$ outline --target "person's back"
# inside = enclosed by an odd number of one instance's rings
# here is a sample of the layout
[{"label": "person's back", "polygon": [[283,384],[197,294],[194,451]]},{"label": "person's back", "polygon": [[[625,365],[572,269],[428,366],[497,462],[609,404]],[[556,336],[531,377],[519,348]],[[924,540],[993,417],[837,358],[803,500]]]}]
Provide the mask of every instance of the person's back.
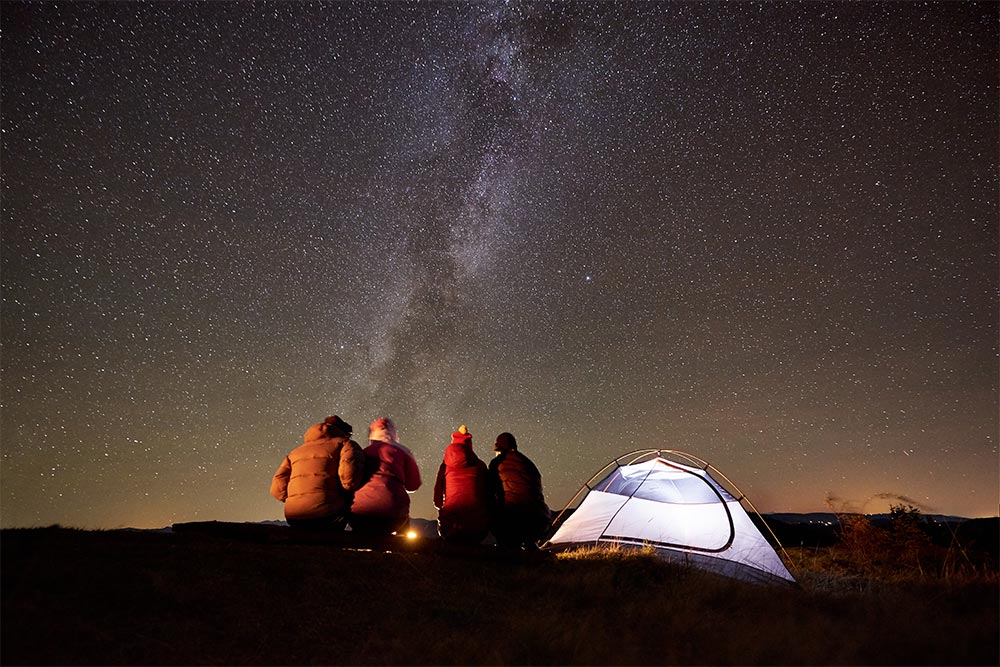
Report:
[{"label": "person's back", "polygon": [[537,468],[529,458],[517,450],[516,440],[511,433],[501,433],[494,446],[497,455],[490,463],[488,470],[488,480],[491,503],[491,530],[500,546],[517,547],[534,547],[549,525],[550,511],[544,499],[541,476]]},{"label": "person's back", "polygon": [[439,533],[447,541],[480,543],[489,532],[489,516],[486,478],[487,474],[486,464],[472,451],[472,436],[463,424],[452,436],[452,442],[445,448],[444,458],[437,475],[434,492],[434,505],[439,511],[438,521]]},{"label": "person's back", "polygon": [[304,436],[303,443],[288,454],[273,477],[270,491],[272,496],[285,503],[284,514],[289,524],[304,526],[312,525],[342,529],[351,500],[350,492],[362,485],[364,457],[359,445],[350,439],[351,426],[336,416],[309,427]]},{"label": "person's back", "polygon": [[419,469],[411,452],[397,441],[395,426],[389,418],[380,418],[371,423],[370,430],[370,444],[364,449],[365,461],[365,483],[355,494],[352,506],[350,523],[353,531],[361,533],[388,534],[405,528],[408,523],[410,502],[408,493],[417,490],[421,484]]}]

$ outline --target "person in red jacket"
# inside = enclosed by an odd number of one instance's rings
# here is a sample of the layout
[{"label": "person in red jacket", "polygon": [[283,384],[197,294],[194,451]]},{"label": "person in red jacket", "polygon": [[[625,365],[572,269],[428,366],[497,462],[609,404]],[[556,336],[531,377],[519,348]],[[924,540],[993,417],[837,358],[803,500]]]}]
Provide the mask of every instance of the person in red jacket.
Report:
[{"label": "person in red jacket", "polygon": [[409,524],[410,494],[421,486],[420,470],[411,451],[398,442],[395,424],[388,418],[383,416],[370,424],[369,445],[365,449],[365,483],[354,495],[349,522],[353,532],[375,535],[387,535],[405,530]]},{"label": "person in red jacket", "polygon": [[284,513],[287,522],[294,527],[343,529],[351,502],[351,492],[360,487],[363,479],[364,455],[359,445],[350,439],[352,427],[338,416],[332,416],[306,430],[303,444],[292,450],[280,465],[272,480],[270,494],[285,504]]},{"label": "person in red jacket", "polygon": [[517,443],[514,435],[504,432],[497,437],[494,447],[496,455],[489,465],[487,475],[491,509],[491,530],[499,546],[507,548],[536,549],[538,540],[544,535],[550,520],[550,511],[544,499],[541,476],[537,468],[529,458],[517,450]]},{"label": "person in red jacket", "polygon": [[443,460],[437,474],[434,490],[434,504],[438,511],[438,530],[444,541],[475,544],[482,541],[489,532],[489,516],[486,478],[487,474],[486,464],[472,451],[472,435],[463,424],[452,436],[451,443],[446,447]]}]

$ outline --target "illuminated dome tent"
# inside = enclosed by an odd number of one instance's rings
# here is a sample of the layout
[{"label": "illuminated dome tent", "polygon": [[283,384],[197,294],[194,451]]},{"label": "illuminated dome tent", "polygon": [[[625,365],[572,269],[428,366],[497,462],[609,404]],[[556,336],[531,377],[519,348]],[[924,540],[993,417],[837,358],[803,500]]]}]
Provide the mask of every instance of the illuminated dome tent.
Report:
[{"label": "illuminated dome tent", "polygon": [[[553,523],[557,528],[541,548],[557,551],[587,545],[641,549],[651,545],[664,560],[686,562],[695,567],[738,579],[760,583],[794,584],[795,580],[776,552],[750,518],[740,502],[746,502],[754,513],[760,515],[727,478],[711,465],[689,454],[672,450],[641,450],[619,457],[603,468],[583,486]],[[724,481],[729,489],[723,487],[717,479]]]}]

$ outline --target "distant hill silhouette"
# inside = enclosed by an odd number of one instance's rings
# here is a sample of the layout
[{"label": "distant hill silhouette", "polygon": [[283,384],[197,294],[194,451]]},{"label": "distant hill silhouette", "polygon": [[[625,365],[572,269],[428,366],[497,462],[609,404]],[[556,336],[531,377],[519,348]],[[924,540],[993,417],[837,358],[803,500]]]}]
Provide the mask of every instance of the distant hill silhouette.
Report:
[{"label": "distant hill silhouette", "polygon": [[[835,544],[839,539],[841,525],[837,513],[765,513],[762,517],[767,526],[759,525],[766,537],[771,538],[770,531],[784,547],[825,547]],[[922,515],[925,531],[934,544],[944,547],[957,544],[991,555],[994,561],[1000,557],[1000,517],[980,518],[972,519],[946,515]],[[891,514],[864,515],[874,526],[887,527],[892,522]],[[751,514],[755,522],[760,524],[760,519]]]}]

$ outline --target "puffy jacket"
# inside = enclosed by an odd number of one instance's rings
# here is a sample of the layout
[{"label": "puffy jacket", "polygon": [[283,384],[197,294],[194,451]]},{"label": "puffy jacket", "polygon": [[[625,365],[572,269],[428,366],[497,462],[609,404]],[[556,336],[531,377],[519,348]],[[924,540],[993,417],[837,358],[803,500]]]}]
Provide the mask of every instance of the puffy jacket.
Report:
[{"label": "puffy jacket", "polygon": [[517,450],[507,450],[499,453],[490,463],[488,471],[491,498],[495,509],[516,508],[522,511],[536,511],[547,516],[549,511],[544,499],[541,476],[533,462]]},{"label": "puffy jacket", "polygon": [[347,437],[327,436],[323,424],[314,424],[305,434],[303,443],[288,454],[273,477],[270,490],[272,496],[285,503],[284,512],[286,519],[309,519],[345,514],[350,505],[350,492],[360,487],[363,479],[364,455],[359,445]]},{"label": "puffy jacket", "polygon": [[489,520],[486,464],[473,452],[471,435],[456,432],[451,443],[446,447],[443,461],[438,471],[434,491],[434,505],[439,511],[439,530],[443,537],[467,538],[476,541],[483,540],[489,529]]},{"label": "puffy jacket", "polygon": [[491,462],[488,469],[488,481],[491,499],[491,530],[499,545],[505,547],[533,547],[546,531],[551,514],[544,500],[540,474],[530,459],[513,448],[499,453]]},{"label": "puffy jacket", "polygon": [[408,492],[416,491],[421,485],[421,476],[415,459],[410,450],[395,441],[395,428],[390,431],[374,429],[370,434],[370,445],[364,449],[365,463],[365,482],[355,494],[351,510],[353,514],[399,519],[408,518],[410,503]]}]

